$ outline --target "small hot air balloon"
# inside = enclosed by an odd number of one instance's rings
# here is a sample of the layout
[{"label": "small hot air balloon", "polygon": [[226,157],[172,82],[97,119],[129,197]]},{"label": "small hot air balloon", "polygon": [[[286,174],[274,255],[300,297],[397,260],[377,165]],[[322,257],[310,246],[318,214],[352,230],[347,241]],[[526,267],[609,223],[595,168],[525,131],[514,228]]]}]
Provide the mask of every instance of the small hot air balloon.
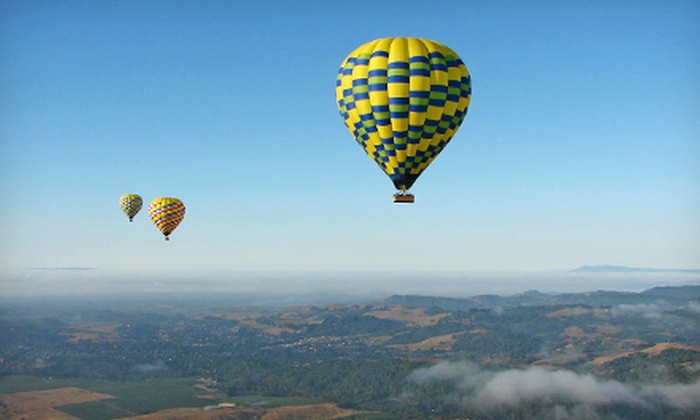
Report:
[{"label": "small hot air balloon", "polygon": [[185,215],[185,206],[179,199],[169,197],[155,198],[150,204],[148,210],[152,221],[165,237],[165,240],[169,240],[169,236],[181,222]]},{"label": "small hot air balloon", "polygon": [[390,178],[398,191],[394,196],[394,202],[414,202],[414,197],[407,191],[453,137],[466,115],[471,98],[471,80],[466,66],[455,52],[440,43],[421,38],[384,38],[372,41],[357,48],[341,63],[336,82],[336,102],[341,115],[348,129],[362,148]]},{"label": "small hot air balloon", "polygon": [[120,206],[123,212],[129,217],[129,221],[132,222],[137,213],[141,210],[143,204],[143,200],[139,195],[135,194],[125,194],[120,197]]}]

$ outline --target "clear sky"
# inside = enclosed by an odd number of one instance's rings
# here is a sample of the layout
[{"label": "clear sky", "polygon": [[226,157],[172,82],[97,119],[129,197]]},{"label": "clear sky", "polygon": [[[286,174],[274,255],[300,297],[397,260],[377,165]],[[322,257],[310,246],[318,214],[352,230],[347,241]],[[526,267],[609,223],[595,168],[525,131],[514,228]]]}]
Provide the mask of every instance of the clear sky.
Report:
[{"label": "clear sky", "polygon": [[[40,268],[91,267],[100,270],[195,270],[569,270],[581,265],[609,264],[661,268],[700,268],[700,4],[696,1],[378,1],[1,1],[0,6],[0,260],[4,273]],[[460,54],[472,75],[473,95],[467,118],[452,142],[414,184],[415,205],[393,205],[393,184],[353,141],[336,108],[334,94],[336,72],[342,60],[358,45],[387,35],[432,38]],[[166,243],[144,210],[130,224],[117,203],[123,193],[140,193],[146,202],[161,195],[179,197],[187,206],[187,217]]]}]

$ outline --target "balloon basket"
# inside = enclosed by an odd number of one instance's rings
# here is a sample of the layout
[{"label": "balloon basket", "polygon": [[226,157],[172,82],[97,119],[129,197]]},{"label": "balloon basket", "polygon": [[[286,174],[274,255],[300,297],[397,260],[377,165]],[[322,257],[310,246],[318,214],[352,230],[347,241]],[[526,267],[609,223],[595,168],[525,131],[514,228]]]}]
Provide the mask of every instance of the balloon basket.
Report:
[{"label": "balloon basket", "polygon": [[393,202],[396,203],[414,203],[415,200],[413,195],[409,193],[398,193],[393,195]]}]

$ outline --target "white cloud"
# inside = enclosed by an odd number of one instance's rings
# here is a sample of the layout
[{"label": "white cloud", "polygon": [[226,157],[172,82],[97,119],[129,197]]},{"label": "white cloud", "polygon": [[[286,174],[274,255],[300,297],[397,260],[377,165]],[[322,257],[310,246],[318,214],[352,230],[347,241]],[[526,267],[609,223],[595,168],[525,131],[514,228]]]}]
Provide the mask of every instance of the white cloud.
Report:
[{"label": "white cloud", "polygon": [[601,379],[589,374],[580,374],[566,370],[549,370],[538,367],[523,369],[513,369],[497,372],[484,370],[474,363],[464,361],[454,362],[443,361],[433,366],[415,370],[409,377],[409,382],[422,387],[427,387],[439,383],[444,387],[445,383],[452,384],[444,397],[446,401],[459,401],[464,405],[486,412],[504,407],[515,408],[529,404],[549,404],[553,418],[598,418],[599,416],[591,414],[610,406],[622,404],[629,405],[642,409],[653,409],[654,404],[662,404],[679,410],[694,411],[700,410],[700,382],[689,384],[626,384],[618,381]]},{"label": "white cloud", "polygon": [[600,381],[591,375],[579,375],[573,372],[563,370],[551,371],[536,367],[525,370],[509,370],[494,374],[484,386],[477,391],[475,398],[483,404],[497,406],[505,405],[513,407],[536,401],[565,401],[573,403],[604,405],[619,402],[642,404],[643,400],[639,399],[627,386],[615,381]]},{"label": "white cloud", "polygon": [[661,317],[662,313],[671,308],[663,307],[658,304],[621,304],[613,308],[614,312],[619,314],[630,313],[642,316],[648,318],[657,318]]},{"label": "white cloud", "polygon": [[692,301],[687,304],[686,309],[692,312],[699,313],[700,313],[700,302],[696,301]]}]

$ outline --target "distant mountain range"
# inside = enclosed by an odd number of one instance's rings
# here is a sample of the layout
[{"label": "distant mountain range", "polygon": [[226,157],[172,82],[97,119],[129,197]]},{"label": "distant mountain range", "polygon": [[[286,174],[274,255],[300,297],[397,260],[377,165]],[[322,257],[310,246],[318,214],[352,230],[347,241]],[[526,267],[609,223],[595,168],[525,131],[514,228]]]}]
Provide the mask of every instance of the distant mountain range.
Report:
[{"label": "distant mountain range", "polygon": [[599,265],[595,266],[582,266],[571,271],[573,272],[594,273],[691,273],[700,274],[700,269],[669,269],[647,268],[633,267],[609,265]]},{"label": "distant mountain range", "polygon": [[486,295],[481,295],[465,298],[458,298],[412,295],[394,295],[385,299],[382,303],[386,305],[400,305],[410,307],[435,307],[450,311],[465,311],[473,309],[511,308],[529,306],[584,305],[591,307],[607,307],[619,305],[648,305],[657,303],[660,299],[680,305],[700,299],[700,285],[689,285],[687,286],[667,286],[651,288],[639,293],[633,292],[601,291],[578,293],[548,294],[534,290],[510,296]]}]

